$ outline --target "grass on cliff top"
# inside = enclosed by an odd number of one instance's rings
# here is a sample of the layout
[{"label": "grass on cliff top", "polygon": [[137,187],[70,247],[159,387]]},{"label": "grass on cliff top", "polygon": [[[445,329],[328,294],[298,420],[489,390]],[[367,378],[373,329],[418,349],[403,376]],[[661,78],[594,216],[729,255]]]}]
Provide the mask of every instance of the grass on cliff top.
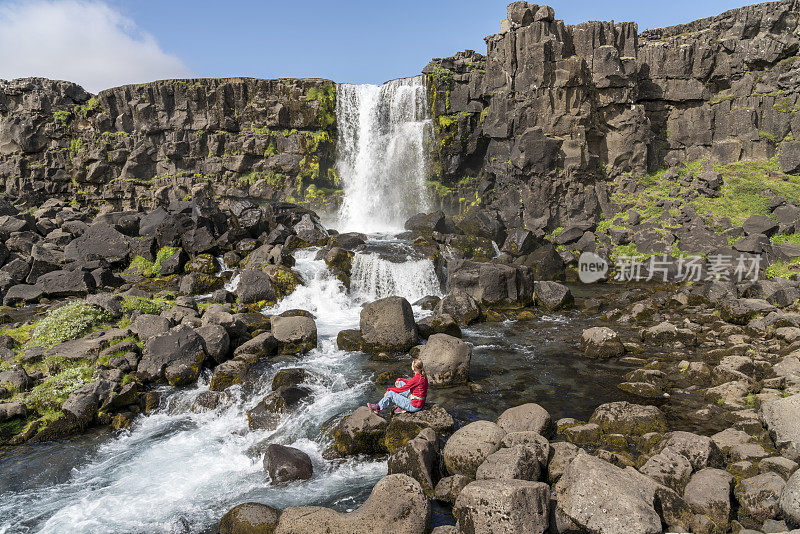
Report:
[{"label": "grass on cliff top", "polygon": [[[707,216],[709,223],[713,223],[713,219],[730,218],[733,223],[740,225],[750,216],[756,214],[770,216],[769,205],[771,197],[778,195],[784,196],[790,202],[800,204],[800,177],[788,175],[780,172],[776,158],[767,161],[757,162],[740,161],[724,165],[714,165],[713,170],[720,173],[723,178],[720,198],[701,197],[688,202],[699,214]],[[652,221],[660,219],[665,216],[663,207],[656,205],[660,200],[682,202],[691,188],[683,186],[678,182],[667,179],[667,168],[643,176],[638,180],[645,185],[644,191],[637,194],[614,193],[613,198],[619,204],[631,203],[642,217],[643,221]],[[690,172],[697,174],[703,172],[705,162],[700,161],[685,164],[677,169],[681,178]],[[616,226],[623,221],[620,214],[605,223],[607,227]]]}]

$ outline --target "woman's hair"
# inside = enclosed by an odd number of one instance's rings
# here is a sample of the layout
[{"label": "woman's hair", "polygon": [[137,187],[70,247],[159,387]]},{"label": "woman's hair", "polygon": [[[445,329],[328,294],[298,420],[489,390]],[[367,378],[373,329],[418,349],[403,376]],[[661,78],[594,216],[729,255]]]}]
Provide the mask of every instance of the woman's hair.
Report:
[{"label": "woman's hair", "polygon": [[426,376],[423,363],[420,359],[414,359],[412,362],[412,370],[421,374],[424,376]]}]

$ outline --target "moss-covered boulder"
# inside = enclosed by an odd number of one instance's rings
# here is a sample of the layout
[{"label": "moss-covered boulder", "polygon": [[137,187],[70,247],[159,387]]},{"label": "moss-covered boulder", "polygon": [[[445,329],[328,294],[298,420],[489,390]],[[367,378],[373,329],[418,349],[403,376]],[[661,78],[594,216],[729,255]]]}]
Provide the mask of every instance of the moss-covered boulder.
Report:
[{"label": "moss-covered boulder", "polygon": [[337,346],[340,350],[354,352],[363,350],[363,342],[360,331],[356,329],[347,329],[339,332],[337,336]]},{"label": "moss-covered boulder", "polygon": [[410,440],[414,438],[425,428],[431,428],[440,436],[452,433],[454,429],[454,420],[447,411],[437,404],[432,404],[417,412],[394,415],[391,419],[385,433],[384,442],[386,449],[393,455]]},{"label": "moss-covered boulder", "polygon": [[339,456],[346,456],[358,454],[380,454],[386,451],[384,438],[388,423],[385,419],[372,412],[369,408],[362,406],[357,409],[351,414],[340,421],[330,432],[333,439],[333,449]]},{"label": "moss-covered boulder", "polygon": [[590,423],[596,424],[607,434],[635,435],[640,436],[652,432],[665,432],[667,428],[666,419],[663,413],[655,406],[651,406],[632,404],[625,401],[602,404],[595,411],[590,419]]},{"label": "moss-covered boulder", "polygon": [[248,502],[236,506],[227,512],[222,518],[219,525],[219,534],[272,534],[277,526],[280,515],[280,511],[264,504]]},{"label": "moss-covered boulder", "polygon": [[292,293],[302,282],[298,274],[287,267],[279,265],[264,265],[261,270],[268,275],[277,297],[281,298]]},{"label": "moss-covered boulder", "polygon": [[218,268],[214,257],[210,254],[201,254],[193,258],[185,267],[186,272],[194,272],[202,274],[211,275],[215,274]]}]

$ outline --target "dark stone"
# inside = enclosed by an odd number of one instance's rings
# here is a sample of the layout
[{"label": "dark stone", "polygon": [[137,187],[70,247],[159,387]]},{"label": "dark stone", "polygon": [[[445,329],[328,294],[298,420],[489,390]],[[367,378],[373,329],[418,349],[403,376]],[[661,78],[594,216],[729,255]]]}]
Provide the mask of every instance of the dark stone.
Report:
[{"label": "dark stone", "polygon": [[309,456],[301,450],[291,447],[275,444],[270,444],[267,449],[264,459],[264,468],[269,474],[273,485],[300,480],[309,480],[313,475],[313,467]]}]

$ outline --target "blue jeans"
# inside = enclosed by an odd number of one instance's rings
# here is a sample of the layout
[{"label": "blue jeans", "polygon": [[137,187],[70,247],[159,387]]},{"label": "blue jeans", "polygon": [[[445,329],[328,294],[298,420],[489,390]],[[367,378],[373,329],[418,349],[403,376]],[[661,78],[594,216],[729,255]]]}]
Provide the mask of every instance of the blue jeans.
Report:
[{"label": "blue jeans", "polygon": [[[399,393],[391,391],[388,391],[386,396],[379,401],[378,405],[380,410],[386,409],[391,403],[408,412],[415,412],[421,409],[412,405],[411,401],[408,397],[410,393],[409,391]],[[398,382],[400,386],[406,385],[404,381],[400,380]]]}]

